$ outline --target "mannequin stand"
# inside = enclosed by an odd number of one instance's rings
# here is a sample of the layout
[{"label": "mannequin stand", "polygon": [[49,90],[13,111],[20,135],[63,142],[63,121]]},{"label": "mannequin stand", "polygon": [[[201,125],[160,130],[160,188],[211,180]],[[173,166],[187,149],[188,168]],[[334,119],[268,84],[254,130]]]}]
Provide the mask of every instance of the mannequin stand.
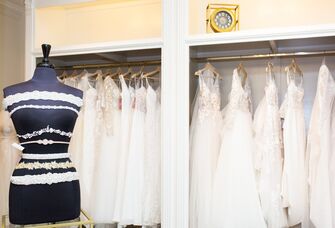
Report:
[{"label": "mannequin stand", "polygon": [[[77,221],[73,220],[60,222],[54,223],[35,224],[31,225],[13,225],[13,226],[17,227],[32,228],[30,227],[45,228],[49,228],[68,227],[78,227],[82,228],[84,224],[85,225],[88,225],[84,227],[86,227],[93,228],[94,222],[92,219],[85,211],[81,210],[81,213],[79,219],[81,220]],[[3,215],[2,217],[2,221],[1,228],[7,228],[8,224],[9,226],[10,224],[6,222],[8,222],[8,215]]]}]

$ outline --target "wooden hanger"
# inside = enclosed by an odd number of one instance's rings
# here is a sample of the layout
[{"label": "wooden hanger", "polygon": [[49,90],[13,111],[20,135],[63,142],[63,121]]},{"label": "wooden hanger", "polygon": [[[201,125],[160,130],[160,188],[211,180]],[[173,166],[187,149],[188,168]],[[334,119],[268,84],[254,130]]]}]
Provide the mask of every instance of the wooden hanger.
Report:
[{"label": "wooden hanger", "polygon": [[120,75],[122,72],[121,68],[119,67],[118,67],[115,73],[108,75],[112,78],[113,78]]},{"label": "wooden hanger", "polygon": [[127,72],[123,74],[124,78],[130,77],[133,73],[133,71],[132,67],[129,67]]},{"label": "wooden hanger", "polygon": [[[273,80],[275,80],[273,70],[274,67],[272,62],[269,61],[267,64],[266,71],[267,75],[269,75],[271,80],[275,81]],[[268,81],[268,76],[266,79],[267,83]]]},{"label": "wooden hanger", "polygon": [[89,75],[89,77],[96,77],[100,75],[103,75],[103,73],[101,69],[97,69],[96,72],[92,73],[94,74]]},{"label": "wooden hanger", "polygon": [[195,72],[195,73],[196,76],[200,76],[203,72],[207,70],[211,71],[214,75],[214,76],[219,77],[220,75],[216,70],[216,69],[213,65],[208,62],[205,65],[205,67]]},{"label": "wooden hanger", "polygon": [[296,62],[295,58],[293,58],[290,65],[285,68],[285,71],[293,71],[293,73],[297,74],[302,77],[303,77],[303,73],[299,66]]},{"label": "wooden hanger", "polygon": [[143,75],[140,77],[144,78],[153,79],[153,75],[154,77],[155,75],[160,73],[161,71],[161,67],[159,66],[153,71],[149,72],[145,74],[141,74]]},{"label": "wooden hanger", "polygon": [[248,76],[246,71],[242,63],[239,63],[238,67],[237,68],[237,69],[239,76],[242,76],[241,82],[243,87],[244,87],[246,80]]},{"label": "wooden hanger", "polygon": [[66,71],[67,70],[64,70],[61,75],[58,76],[59,79],[62,79],[67,77],[68,75]]},{"label": "wooden hanger", "polygon": [[74,70],[71,74],[71,75],[68,76],[70,77],[77,77],[78,75],[78,74],[77,70]]},{"label": "wooden hanger", "polygon": [[101,76],[104,78],[105,78],[111,74],[112,73],[112,69],[110,68],[111,69],[107,69],[106,72]]},{"label": "wooden hanger", "polygon": [[139,77],[143,74],[144,66],[141,66],[140,70],[137,72],[131,75],[131,79],[138,77]]}]

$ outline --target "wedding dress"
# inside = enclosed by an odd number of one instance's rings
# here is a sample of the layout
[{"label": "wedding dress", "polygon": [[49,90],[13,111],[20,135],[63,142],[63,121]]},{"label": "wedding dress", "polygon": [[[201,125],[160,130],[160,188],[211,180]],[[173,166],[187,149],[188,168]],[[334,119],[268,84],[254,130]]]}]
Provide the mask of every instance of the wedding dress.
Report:
[{"label": "wedding dress", "polygon": [[278,91],[274,79],[270,77],[272,75],[267,75],[267,84],[265,88],[265,95],[257,107],[254,117],[254,130],[256,146],[256,166],[258,170],[258,184],[263,214],[268,228],[277,228],[288,227],[286,215],[283,206],[281,195],[282,167],[283,160],[282,155],[282,150],[281,127],[278,103]]},{"label": "wedding dress", "polygon": [[[83,120],[84,122],[83,115],[83,110],[82,108],[79,112],[74,128],[72,137],[69,146],[68,150],[71,155],[71,159],[77,169],[78,174],[82,173],[81,172],[81,168],[83,152],[83,130],[84,132],[83,125]],[[64,84],[83,90],[83,91],[87,89],[87,87],[86,89],[87,84],[82,82],[79,86],[79,81],[78,81],[74,78],[67,78],[64,80]],[[85,99],[83,96],[83,103],[85,103]],[[80,184],[82,184],[81,181]]]},{"label": "wedding dress", "polygon": [[8,112],[0,109],[0,165],[1,169],[0,176],[0,216],[8,214],[8,207],[9,187],[12,174],[14,169],[20,158],[20,152],[11,145],[17,141],[16,133],[11,119]]},{"label": "wedding dress", "polygon": [[95,223],[101,223],[110,224],[114,222],[114,213],[116,192],[117,174],[118,157],[120,149],[120,122],[121,114],[119,105],[120,97],[120,91],[118,87],[115,83],[112,78],[108,77],[104,80],[99,77],[97,80],[96,88],[98,93],[97,108],[98,117],[96,120],[96,132],[95,130],[96,138],[96,163],[94,171],[93,188],[91,198],[92,199],[91,206],[92,213],[91,215],[94,219]]},{"label": "wedding dress", "polygon": [[92,196],[93,181],[94,175],[94,170],[96,162],[95,155],[96,157],[96,126],[97,108],[96,104],[97,96],[97,91],[90,83],[88,74],[82,77],[78,85],[78,88],[82,89],[84,93],[84,99],[82,109],[83,114],[82,119],[82,143],[79,161],[80,161],[78,168],[79,176],[80,180],[81,196],[81,202],[82,208],[90,214],[91,214],[92,210],[90,203]]},{"label": "wedding dress", "polygon": [[287,79],[288,87],[286,96],[280,110],[281,117],[284,117],[283,130],[284,158],[283,175],[282,182],[284,205],[288,207],[288,222],[289,226],[293,226],[302,223],[302,227],[306,227],[308,223],[307,219],[308,201],[307,171],[305,151],[306,141],[305,126],[303,104],[304,91],[302,85],[302,79],[300,84],[296,85],[295,79],[290,76],[290,72],[287,72]]},{"label": "wedding dress", "polygon": [[211,228],[267,228],[263,216],[258,193],[256,183],[254,166],[253,161],[253,155],[255,148],[253,139],[251,110],[250,91],[247,80],[244,89],[240,78],[236,68],[233,73],[232,87],[228,104],[223,111],[223,122],[221,134],[221,148],[214,179],[213,187],[212,210],[212,223]]},{"label": "wedding dress", "polygon": [[334,160],[335,156],[335,152],[334,148],[335,144],[334,138],[335,132],[334,124],[335,120],[335,106],[334,102],[335,94],[335,82],[327,66],[323,64],[320,68],[319,72],[316,96],[314,102],[308,136],[307,153],[309,156],[309,173],[310,195],[310,217],[313,224],[316,228],[335,228],[335,164]]},{"label": "wedding dress", "polygon": [[221,121],[220,104],[220,94],[218,80],[210,70],[206,70],[199,75],[199,88],[196,104],[193,113],[191,132],[190,151],[191,156],[190,165],[190,227],[195,228],[210,227],[210,214],[212,190],[212,183],[217,160],[220,149],[220,125]]},{"label": "wedding dress", "polygon": [[122,218],[121,220],[123,224],[143,225],[142,213],[143,215],[143,200],[144,178],[144,158],[145,144],[144,146],[145,139],[144,137],[145,133],[144,128],[145,130],[146,94],[146,89],[141,82],[141,86],[135,90],[135,104],[130,137],[128,160],[126,166],[127,168],[125,181],[124,196],[122,212]]},{"label": "wedding dress", "polygon": [[151,86],[147,80],[146,108],[145,125],[145,142],[144,165],[144,188],[143,219],[143,224],[148,226],[158,224],[160,223],[161,198],[160,197],[161,177],[160,179],[161,174],[160,161],[161,157],[160,138],[160,106],[157,93]]},{"label": "wedding dress", "polygon": [[122,87],[121,96],[121,123],[120,130],[121,128],[120,136],[120,140],[119,163],[117,166],[117,174],[116,195],[116,199],[114,213],[114,221],[118,222],[123,223],[121,218],[123,206],[125,185],[125,180],[127,172],[127,165],[129,150],[130,133],[131,129],[133,112],[132,106],[133,98],[133,92],[131,87],[128,87],[124,79],[123,75],[120,75],[121,89]]}]

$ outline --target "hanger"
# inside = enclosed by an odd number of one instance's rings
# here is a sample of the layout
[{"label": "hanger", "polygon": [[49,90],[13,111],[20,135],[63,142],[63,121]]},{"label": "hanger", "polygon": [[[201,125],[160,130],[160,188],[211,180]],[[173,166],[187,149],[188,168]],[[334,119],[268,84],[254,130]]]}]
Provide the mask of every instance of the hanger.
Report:
[{"label": "hanger", "polygon": [[246,71],[242,63],[239,63],[238,67],[237,68],[238,73],[241,77],[241,75],[243,76],[241,82],[242,82],[242,86],[244,87],[247,77],[248,76]]},{"label": "hanger", "polygon": [[[292,80],[296,81],[296,77],[298,76],[302,78],[301,79],[300,83],[302,83],[303,77],[303,73],[302,71],[296,62],[296,61],[294,57],[291,62],[291,64],[286,67],[285,66],[285,71],[287,74],[287,79],[289,83],[289,80]],[[293,72],[293,75],[292,75],[289,73]]]},{"label": "hanger", "polygon": [[132,75],[133,71],[131,67],[129,67],[127,72],[122,75],[125,77],[127,77]]},{"label": "hanger", "polygon": [[214,66],[208,62],[205,65],[205,67],[195,72],[196,77],[197,76],[201,76],[199,75],[201,74],[205,71],[207,70],[211,71],[214,75],[214,76],[219,77],[220,75],[216,70]]},{"label": "hanger", "polygon": [[71,74],[71,75],[68,76],[70,77],[74,77],[78,76],[78,74],[77,70],[74,70]]},{"label": "hanger", "polygon": [[322,65],[326,65],[326,56],[324,56],[322,61]]},{"label": "hanger", "polygon": [[113,78],[120,75],[122,72],[121,68],[119,67],[118,67],[116,72],[112,74],[108,75],[112,78]]},{"label": "hanger", "polygon": [[80,78],[90,73],[85,69],[79,74],[78,75],[74,75],[79,78]]},{"label": "hanger", "polygon": [[139,77],[143,74],[144,66],[145,65],[142,65],[139,71],[131,75],[131,79],[138,77]]},{"label": "hanger", "polygon": [[110,68],[111,69],[107,69],[106,72],[101,76],[104,78],[105,78],[112,73],[112,69]]},{"label": "hanger", "polygon": [[[273,82],[275,80],[273,70],[274,67],[272,62],[269,61],[267,64],[266,71],[268,76],[270,76],[270,78]],[[266,79],[268,84],[268,77]]]},{"label": "hanger", "polygon": [[285,68],[285,71],[293,71],[293,73],[297,74],[302,77],[303,77],[303,75],[302,71],[296,62],[295,58],[293,58],[290,65]]},{"label": "hanger", "polygon": [[89,77],[96,77],[100,75],[103,75],[103,73],[101,69],[97,69],[96,72],[92,73],[94,74],[89,75]]},{"label": "hanger", "polygon": [[144,78],[153,79],[153,76],[161,72],[161,67],[159,66],[153,71],[149,72],[145,74],[142,73],[141,78]]},{"label": "hanger", "polygon": [[64,70],[61,75],[58,76],[59,79],[62,79],[67,77],[68,75],[66,71],[67,70]]}]

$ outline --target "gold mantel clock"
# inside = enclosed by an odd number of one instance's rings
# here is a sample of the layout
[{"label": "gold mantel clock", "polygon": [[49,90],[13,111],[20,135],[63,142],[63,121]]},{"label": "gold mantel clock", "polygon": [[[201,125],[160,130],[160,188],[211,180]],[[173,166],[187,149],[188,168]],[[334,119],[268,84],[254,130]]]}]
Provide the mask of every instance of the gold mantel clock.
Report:
[{"label": "gold mantel clock", "polygon": [[235,31],[239,30],[239,5],[233,4],[210,4],[207,6],[206,17],[207,29],[207,33],[214,32],[226,32]]}]

